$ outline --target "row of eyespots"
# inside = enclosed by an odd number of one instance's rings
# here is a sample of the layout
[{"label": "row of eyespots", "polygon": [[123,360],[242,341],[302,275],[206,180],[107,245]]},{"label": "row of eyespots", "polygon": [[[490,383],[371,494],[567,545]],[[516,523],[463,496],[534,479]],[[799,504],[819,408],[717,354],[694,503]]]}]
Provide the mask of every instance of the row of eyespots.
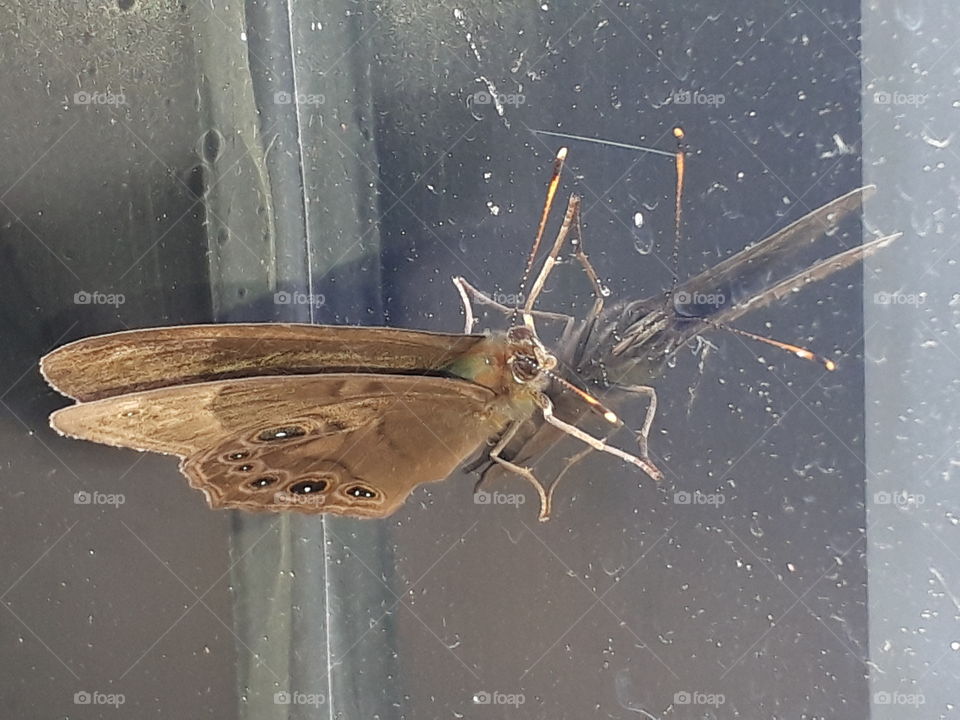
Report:
[{"label": "row of eyespots", "polygon": [[[289,492],[300,495],[304,495],[321,493],[327,489],[328,485],[326,481],[320,480],[306,480],[294,484],[289,488]],[[373,499],[377,497],[376,491],[361,485],[353,485],[345,491],[348,496],[365,499]],[[276,477],[264,476],[250,482],[249,486],[254,489],[261,489],[273,486],[279,481]]]},{"label": "row of eyespots", "polygon": [[[325,480],[308,480],[296,483],[289,488],[289,492],[300,495],[314,494],[321,493],[329,487]],[[249,482],[247,486],[257,490],[271,487],[278,482],[278,478],[273,476],[261,476]]]},{"label": "row of eyespots", "polygon": [[[266,430],[258,434],[257,439],[264,442],[274,442],[304,436],[307,430],[297,425],[289,425]],[[296,483],[289,488],[290,493],[301,495],[323,493],[328,487],[327,482],[322,480],[307,480]],[[349,496],[364,499],[374,499],[379,496],[376,491],[363,485],[355,485],[346,489],[345,493]],[[250,482],[249,487],[258,490],[271,487],[278,482],[278,478],[271,476],[262,476]],[[246,459],[250,455],[249,451],[236,451],[227,455],[226,459],[234,462]],[[242,472],[250,472],[253,468],[252,464],[242,464],[237,469]]]}]

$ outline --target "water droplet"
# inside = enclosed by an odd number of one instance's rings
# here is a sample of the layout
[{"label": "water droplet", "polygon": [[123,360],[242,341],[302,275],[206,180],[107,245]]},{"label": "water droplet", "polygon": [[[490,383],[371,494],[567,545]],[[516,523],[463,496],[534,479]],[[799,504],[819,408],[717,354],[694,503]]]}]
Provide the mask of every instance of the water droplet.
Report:
[{"label": "water droplet", "polygon": [[911,32],[917,31],[922,25],[924,21],[924,12],[920,3],[909,7],[897,4],[895,8],[895,15],[897,19],[905,28]]},{"label": "water droplet", "polygon": [[953,133],[951,133],[944,138],[935,137],[929,134],[926,130],[921,130],[921,138],[930,146],[939,149],[944,149],[949,147],[953,137]]},{"label": "water droplet", "polygon": [[634,247],[637,252],[642,255],[648,255],[652,252],[655,240],[653,233],[646,229],[645,227],[634,232]]}]

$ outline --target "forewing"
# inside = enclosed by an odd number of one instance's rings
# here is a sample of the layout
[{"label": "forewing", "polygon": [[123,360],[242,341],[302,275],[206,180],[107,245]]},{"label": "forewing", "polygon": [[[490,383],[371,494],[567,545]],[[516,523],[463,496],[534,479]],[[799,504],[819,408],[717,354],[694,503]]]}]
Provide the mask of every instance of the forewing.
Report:
[{"label": "forewing", "polygon": [[169,386],[242,377],[340,372],[428,373],[442,370],[451,360],[473,348],[484,336],[447,334],[385,328],[264,323],[180,326],[127,331],[83,339],[56,349],[41,359],[41,372],[51,386],[71,398],[86,401]]}]

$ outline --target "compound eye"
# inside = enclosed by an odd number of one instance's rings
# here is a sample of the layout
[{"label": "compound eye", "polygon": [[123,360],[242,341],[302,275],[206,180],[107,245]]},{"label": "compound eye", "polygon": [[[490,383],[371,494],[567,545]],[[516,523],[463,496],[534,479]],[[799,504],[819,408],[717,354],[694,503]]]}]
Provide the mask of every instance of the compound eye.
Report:
[{"label": "compound eye", "polygon": [[525,355],[517,355],[513,358],[512,367],[514,378],[521,383],[528,382],[539,376],[540,372],[540,365],[536,358]]}]

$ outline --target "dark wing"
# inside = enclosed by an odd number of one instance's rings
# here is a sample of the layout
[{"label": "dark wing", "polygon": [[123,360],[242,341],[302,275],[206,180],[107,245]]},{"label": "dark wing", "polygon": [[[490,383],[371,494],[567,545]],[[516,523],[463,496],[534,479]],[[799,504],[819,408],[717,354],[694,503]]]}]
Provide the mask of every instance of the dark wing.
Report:
[{"label": "dark wing", "polygon": [[110,445],[182,456],[181,470],[193,487],[204,492],[211,507],[383,517],[395,511],[417,484],[444,479],[490,436],[503,428],[486,411],[494,392],[467,381],[442,378],[380,375],[327,374],[310,376],[245,378],[157,389],[78,404],[55,412],[50,423],[61,434]]},{"label": "dark wing", "polygon": [[749,312],[759,309],[801,290],[808,284],[817,282],[828,277],[834,273],[851,266],[872,255],[877,251],[886,247],[901,237],[903,233],[896,233],[875,239],[830,257],[771,286],[759,294],[750,297],[738,304],[723,310],[710,319],[719,322],[730,322]]},{"label": "dark wing", "polygon": [[63,394],[82,401],[183,384],[242,377],[352,371],[397,373],[438,371],[459,354],[469,351],[483,336],[447,334],[385,328],[262,323],[181,326],[127,331],[83,339],[56,349],[41,359],[40,369],[48,383]]},{"label": "dark wing", "polygon": [[[873,185],[854,190],[816,209],[784,228],[681,284],[674,295],[682,299],[700,294],[726,297],[723,308],[738,304],[748,298],[761,294],[768,288],[782,280],[785,275],[800,264],[811,264],[801,258],[812,255],[822,257],[836,254],[838,242],[834,231],[843,218],[862,207],[862,202],[876,191]],[[688,313],[693,316],[704,316],[703,309],[695,308]],[[684,313],[684,308],[678,301],[678,312]],[[718,311],[715,305],[707,310]]]}]

